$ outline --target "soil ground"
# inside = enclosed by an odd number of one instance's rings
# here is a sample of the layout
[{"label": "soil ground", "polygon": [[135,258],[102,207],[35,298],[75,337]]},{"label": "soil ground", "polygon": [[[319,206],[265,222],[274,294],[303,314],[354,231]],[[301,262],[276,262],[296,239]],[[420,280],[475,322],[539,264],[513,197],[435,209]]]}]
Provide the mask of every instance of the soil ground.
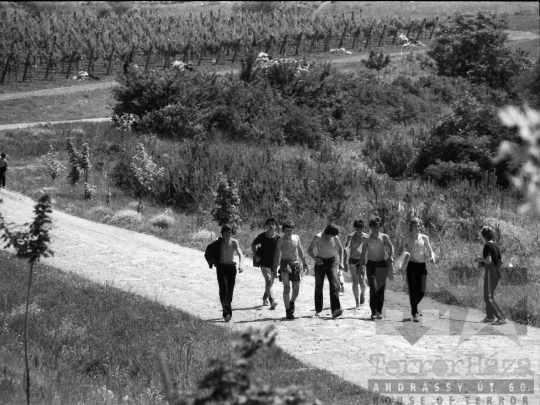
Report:
[{"label": "soil ground", "polygon": [[[56,254],[44,262],[65,271],[73,272],[93,280],[147,296],[233,330],[273,326],[278,332],[277,344],[310,367],[326,369],[349,381],[373,390],[374,379],[381,380],[380,390],[383,395],[387,383],[404,383],[405,389],[410,389],[410,382],[417,379],[416,392],[412,394],[415,403],[436,404],[540,404],[538,373],[540,366],[540,329],[510,323],[497,327],[481,323],[484,315],[481,311],[447,305],[425,298],[420,305],[422,312],[421,323],[411,322],[407,293],[387,291],[382,320],[371,321],[368,301],[359,309],[355,309],[350,284],[346,285],[346,294],[340,297],[344,315],[333,320],[330,313],[328,283],[324,290],[325,307],[321,317],[314,317],[314,278],[304,277],[296,304],[295,320],[287,321],[281,297],[282,287],[278,282],[273,289],[279,304],[274,312],[262,305],[263,281],[259,270],[250,266],[250,259],[246,260],[244,273],[238,274],[233,304],[233,321],[224,324],[221,314],[215,270],[208,267],[201,251],[183,247],[152,236],[89,221],[54,210],[51,247]],[[21,224],[31,219],[34,200],[8,190],[0,190],[1,210],[8,223]],[[445,382],[475,380],[466,388],[450,393],[441,388],[437,393],[432,383],[437,382],[443,387]],[[392,394],[403,399],[403,403],[410,403],[410,394]],[[482,380],[484,393],[476,396],[477,382]],[[497,393],[498,384],[507,385],[506,393]],[[493,393],[485,394],[490,391],[489,382],[495,383]],[[514,392],[509,393],[508,384],[513,381]],[[424,382],[430,384],[427,392],[422,392]]]}]

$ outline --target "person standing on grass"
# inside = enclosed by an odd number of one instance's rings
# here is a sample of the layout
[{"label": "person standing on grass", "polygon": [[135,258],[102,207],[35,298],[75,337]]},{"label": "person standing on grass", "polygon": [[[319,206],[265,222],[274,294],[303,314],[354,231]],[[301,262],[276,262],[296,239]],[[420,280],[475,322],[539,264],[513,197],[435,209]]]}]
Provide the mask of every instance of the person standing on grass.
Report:
[{"label": "person standing on grass", "polygon": [[223,310],[222,314],[225,322],[229,322],[232,317],[232,303],[237,271],[236,264],[234,260],[235,252],[238,256],[238,272],[242,274],[242,252],[238,241],[232,237],[232,228],[228,225],[223,225],[221,229],[222,237],[208,245],[205,253],[205,257],[210,267],[216,265],[216,271],[219,288],[219,295]]},{"label": "person standing on grass", "polygon": [[[340,286],[338,276],[337,269],[343,269],[343,247],[338,236],[340,231],[334,224],[329,224],[322,233],[315,235],[308,249],[308,253],[315,261],[315,315],[320,317],[323,307],[323,299],[324,277],[328,278],[330,293],[331,310],[333,318],[339,317],[342,313],[339,297],[339,288]],[[340,262],[335,261],[337,256]],[[315,254],[315,248],[318,252]]]},{"label": "person standing on grass", "polygon": [[8,166],[7,157],[6,153],[1,153],[0,156],[0,186],[1,188],[5,188],[6,184],[6,173],[8,169]]},{"label": "person standing on grass", "polygon": [[280,236],[276,234],[276,220],[273,218],[268,218],[265,222],[267,230],[256,237],[251,245],[254,261],[260,268],[265,281],[265,292],[263,296],[263,305],[267,306],[270,302],[270,309],[273,311],[278,304],[274,299],[272,289],[273,284],[277,274],[273,271],[274,267],[274,258],[278,240],[279,240]]},{"label": "person standing on grass", "polygon": [[418,305],[424,296],[426,290],[427,272],[425,258],[425,249],[428,249],[430,260],[435,263],[435,255],[431,246],[427,235],[420,233],[422,226],[422,221],[418,218],[413,218],[410,223],[410,229],[411,233],[402,239],[397,253],[398,255],[406,249],[409,253],[409,258],[406,267],[406,273],[412,317],[414,322],[419,322],[418,315]]},{"label": "person standing on grass", "polygon": [[[388,266],[393,263],[393,254],[394,248],[388,236],[380,231],[381,225],[381,219],[378,217],[374,217],[369,220],[369,225],[371,232],[369,236],[362,245],[361,258],[360,263],[364,263],[367,253],[366,273],[370,290],[370,298],[371,320],[382,319],[382,311],[384,303],[386,280],[388,273]],[[386,256],[386,249],[388,249],[388,262],[385,260]]]},{"label": "person standing on grass", "polygon": [[363,232],[364,226],[364,220],[355,220],[353,224],[355,231],[347,236],[345,245],[345,249],[350,248],[350,256],[345,258],[345,271],[350,271],[352,282],[352,289],[356,304],[356,308],[359,308],[365,301],[366,280],[365,279],[365,267],[361,260],[361,252],[363,244],[369,236]]},{"label": "person standing on grass", "polygon": [[498,305],[495,301],[494,296],[495,290],[501,277],[500,268],[502,264],[502,258],[499,248],[493,240],[494,234],[493,230],[488,226],[484,226],[481,230],[480,234],[485,244],[482,256],[475,259],[479,266],[485,268],[484,287],[484,299],[486,303],[486,318],[481,322],[488,323],[495,325],[502,325],[507,323],[506,317]]},{"label": "person standing on grass", "polygon": [[[273,264],[273,271],[275,274],[279,262],[279,277],[283,284],[283,296],[287,319],[294,319],[295,305],[295,301],[298,296],[301,278],[300,258],[303,264],[303,270],[307,272],[307,265],[306,260],[299,236],[292,233],[296,227],[292,221],[286,220],[282,225],[282,230],[284,234],[277,242]],[[292,296],[291,293],[291,282],[292,284]]]}]

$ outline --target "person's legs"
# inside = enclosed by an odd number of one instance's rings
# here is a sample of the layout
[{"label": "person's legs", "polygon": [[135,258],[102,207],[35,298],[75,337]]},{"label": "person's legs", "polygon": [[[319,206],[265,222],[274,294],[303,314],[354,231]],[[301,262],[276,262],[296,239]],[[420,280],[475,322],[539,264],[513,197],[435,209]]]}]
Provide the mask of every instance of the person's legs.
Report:
[{"label": "person's legs", "polygon": [[377,297],[377,281],[375,267],[374,262],[368,261],[366,264],[366,275],[370,291],[369,292],[370,298],[369,303],[372,315],[372,316],[376,315],[377,309],[377,305],[376,301]]},{"label": "person's legs", "polygon": [[[359,268],[353,264],[349,264],[349,270],[351,275],[352,285],[352,289],[356,304],[357,308],[360,304],[359,303],[359,286],[360,280],[358,273]],[[364,289],[365,291],[365,287],[364,285]]]},{"label": "person's legs", "polygon": [[227,279],[228,295],[230,311],[230,315],[232,316],[232,306],[233,296],[235,285],[235,284],[237,273],[236,265],[230,265],[227,269]]},{"label": "person's legs", "polygon": [[295,303],[296,299],[298,296],[299,295],[300,281],[292,281],[292,293],[290,301],[290,309],[294,314],[295,308]]},{"label": "person's legs", "polygon": [[360,265],[357,272],[359,280],[361,294],[360,297],[360,304],[364,304],[366,285],[366,275],[365,266]]},{"label": "person's legs", "polygon": [[411,309],[411,314],[413,317],[418,314],[418,310],[417,306],[419,301],[418,291],[422,290],[421,289],[422,279],[421,280],[422,274],[414,266],[412,262],[409,262],[406,273],[407,275],[407,282],[409,290],[409,298]]},{"label": "person's legs", "polygon": [[484,283],[484,299],[486,306],[486,318],[489,319],[495,319],[495,311],[491,303],[491,297],[490,276],[489,271],[485,270]]},{"label": "person's legs", "polygon": [[494,294],[497,286],[500,279],[500,273],[494,270],[493,269],[490,273],[491,290],[490,293],[490,303],[493,310],[494,315],[500,320],[505,320],[506,318],[504,314],[497,303],[496,302],[494,298]]},{"label": "person's legs", "polygon": [[290,306],[290,294],[291,288],[289,278],[289,273],[282,270],[281,274],[283,285],[283,296],[285,308],[287,310],[289,310]]},{"label": "person's legs", "polygon": [[323,307],[323,294],[324,280],[325,274],[323,266],[315,265],[314,269],[315,277],[315,312],[318,313],[322,311]]},{"label": "person's legs", "polygon": [[339,269],[338,268],[337,272],[339,287],[339,291],[340,295],[343,295],[345,291],[344,282],[345,282],[343,272],[343,270]]},{"label": "person's legs", "polygon": [[1,172],[0,173],[0,187],[5,188],[6,178],[6,173],[7,172],[3,171]]},{"label": "person's legs", "polygon": [[228,279],[226,269],[218,265],[216,268],[216,272],[219,288],[219,293],[220,301],[222,305],[222,315],[225,319],[226,315],[230,316],[232,315],[232,311],[228,294]]},{"label": "person's legs", "polygon": [[378,314],[382,314],[382,309],[383,309],[385,293],[386,281],[388,269],[385,261],[381,261],[376,263],[376,271],[377,287],[378,289],[376,293],[376,310]]},{"label": "person's legs", "polygon": [[337,271],[338,270],[338,266],[336,262],[332,262],[332,263],[325,265],[325,273],[328,279],[329,283],[331,311],[333,315],[337,310],[341,309],[339,297],[340,288],[340,284]]},{"label": "person's legs", "polygon": [[270,302],[274,302],[272,291],[273,277],[271,269],[266,267],[261,267],[261,272],[265,281],[265,293],[263,297],[264,301],[267,297]]}]

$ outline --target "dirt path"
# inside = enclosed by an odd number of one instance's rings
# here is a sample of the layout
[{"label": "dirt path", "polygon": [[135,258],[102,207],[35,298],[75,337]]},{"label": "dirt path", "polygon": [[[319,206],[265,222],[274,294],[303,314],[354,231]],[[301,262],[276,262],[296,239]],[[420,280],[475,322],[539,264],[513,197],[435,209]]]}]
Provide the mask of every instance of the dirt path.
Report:
[{"label": "dirt path", "polygon": [[74,120],[55,121],[43,122],[20,123],[14,124],[8,124],[0,125],[0,131],[5,130],[10,130],[30,127],[39,125],[48,124],[72,123],[77,122],[96,122],[111,121],[111,117],[103,117],[99,118],[94,118]]},{"label": "dirt path", "polygon": [[[351,382],[367,388],[369,379],[380,379],[387,383],[415,379],[419,380],[413,403],[438,404],[511,404],[539,404],[540,400],[537,375],[540,364],[540,329],[517,327],[512,323],[497,328],[480,323],[483,312],[444,305],[428,299],[422,301],[423,316],[420,323],[409,322],[408,296],[402,293],[387,291],[383,321],[369,321],[370,312],[367,303],[359,310],[353,309],[354,300],[348,284],[346,295],[340,298],[344,312],[341,318],[332,319],[330,314],[328,288],[325,284],[325,309],[322,317],[314,317],[314,278],[306,277],[302,280],[295,321],[286,321],[282,299],[274,312],[261,305],[262,278],[258,270],[248,266],[244,272],[238,275],[233,304],[233,321],[227,325],[222,321],[215,271],[208,268],[201,251],[183,247],[151,236],[92,222],[55,211],[53,215],[52,247],[56,255],[45,262],[62,270],[76,273],[100,283],[106,283],[156,299],[165,304],[172,305],[208,321],[236,330],[252,327],[259,328],[271,325],[278,330],[278,344],[285,350],[310,366],[326,369]],[[435,380],[444,388],[443,380],[483,379],[485,392],[489,390],[489,383],[496,379],[508,380],[519,377],[534,382],[535,393],[523,395],[520,384],[513,386],[518,394],[490,394],[493,402],[487,402],[487,395],[472,395],[469,386],[468,403],[463,386],[462,393],[449,393],[441,389],[439,394],[431,384],[428,392],[421,393],[423,381]],[[34,202],[25,196],[6,190],[0,190],[3,201],[0,208],[7,221],[19,224],[29,221]],[[488,369],[486,358],[499,363]],[[276,296],[281,297],[282,286],[275,285]],[[517,368],[527,363],[530,358],[530,369]],[[409,403],[408,395],[397,395]],[[512,395],[518,402],[511,402]],[[381,393],[386,386],[380,385]]]}]

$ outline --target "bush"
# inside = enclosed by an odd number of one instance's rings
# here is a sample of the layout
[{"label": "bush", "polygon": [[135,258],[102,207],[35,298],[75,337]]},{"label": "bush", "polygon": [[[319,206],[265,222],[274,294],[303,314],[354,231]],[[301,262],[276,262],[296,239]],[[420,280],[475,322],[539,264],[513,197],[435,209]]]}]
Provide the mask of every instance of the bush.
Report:
[{"label": "bush", "polygon": [[166,212],[156,215],[149,220],[150,225],[164,229],[166,229],[170,227],[175,223],[175,219],[174,218],[170,213],[171,212]]},{"label": "bush", "polygon": [[88,211],[88,215],[91,217],[96,217],[101,220],[104,220],[104,218],[113,216],[113,211],[111,208],[104,206],[99,205],[92,208]]},{"label": "bush", "polygon": [[110,223],[115,224],[131,224],[138,223],[142,221],[142,216],[136,210],[130,209],[125,209],[118,211],[114,214],[110,220]]},{"label": "bush", "polygon": [[445,186],[461,178],[471,179],[473,180],[479,177],[481,173],[481,169],[476,162],[461,162],[457,163],[451,162],[442,162],[438,159],[436,163],[427,167],[424,172],[424,177],[434,180],[440,185]]}]

